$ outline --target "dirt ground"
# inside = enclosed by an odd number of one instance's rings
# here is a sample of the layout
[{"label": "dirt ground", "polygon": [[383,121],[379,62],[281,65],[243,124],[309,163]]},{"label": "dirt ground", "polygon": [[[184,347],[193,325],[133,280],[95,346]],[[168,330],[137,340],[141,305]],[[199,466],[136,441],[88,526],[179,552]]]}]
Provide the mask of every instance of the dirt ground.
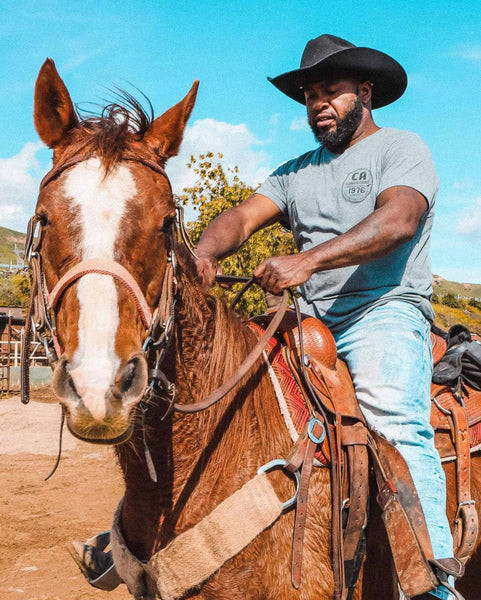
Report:
[{"label": "dirt ground", "polygon": [[[43,481],[53,467],[57,451],[60,416],[59,405],[32,401],[28,406],[21,405],[19,396],[0,401],[0,600],[127,600],[131,598],[123,584],[113,592],[103,592],[90,587],[77,568],[66,548],[69,540],[84,540],[93,534],[110,528],[113,512],[123,492],[123,482],[112,449],[83,443],[72,437],[68,431],[64,431],[64,450],[59,468],[49,481]],[[48,392],[32,392],[32,400],[48,399]]]}]

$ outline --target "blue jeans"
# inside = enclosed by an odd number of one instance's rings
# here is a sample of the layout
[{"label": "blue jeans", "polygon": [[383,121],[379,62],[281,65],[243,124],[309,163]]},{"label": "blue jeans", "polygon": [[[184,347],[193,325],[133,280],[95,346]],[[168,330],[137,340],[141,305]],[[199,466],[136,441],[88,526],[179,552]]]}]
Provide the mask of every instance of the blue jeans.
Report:
[{"label": "blue jeans", "polygon": [[[441,599],[442,600],[454,600],[453,594],[444,586],[442,585],[436,589],[431,592],[431,596],[433,596],[433,600],[437,598]],[[451,582],[451,585],[453,585],[453,582]]]},{"label": "blue jeans", "polygon": [[340,356],[348,365],[362,412],[371,427],[396,446],[407,463],[418,493],[425,517],[433,549],[434,559],[453,557],[453,542],[446,514],[446,482],[439,455],[434,444],[434,433],[430,423],[430,387],[432,372],[432,355],[430,337],[430,324],[416,307],[410,303],[396,300],[374,308],[345,330],[334,334]]}]

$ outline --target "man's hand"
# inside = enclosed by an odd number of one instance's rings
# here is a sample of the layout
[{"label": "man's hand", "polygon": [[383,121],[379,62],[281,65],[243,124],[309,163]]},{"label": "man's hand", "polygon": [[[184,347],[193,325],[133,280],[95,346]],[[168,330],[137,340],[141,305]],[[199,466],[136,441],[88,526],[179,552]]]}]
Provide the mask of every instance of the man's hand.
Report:
[{"label": "man's hand", "polygon": [[218,274],[222,274],[222,270],[218,263],[217,259],[214,256],[205,254],[198,255],[198,259],[196,261],[197,273],[202,287],[205,292],[208,292],[215,282],[215,276]]},{"label": "man's hand", "polygon": [[254,271],[254,275],[263,288],[273,294],[281,294],[283,290],[289,287],[300,285],[306,282],[314,272],[310,264],[308,253],[298,253],[300,254],[284,255],[270,258],[262,262]]}]

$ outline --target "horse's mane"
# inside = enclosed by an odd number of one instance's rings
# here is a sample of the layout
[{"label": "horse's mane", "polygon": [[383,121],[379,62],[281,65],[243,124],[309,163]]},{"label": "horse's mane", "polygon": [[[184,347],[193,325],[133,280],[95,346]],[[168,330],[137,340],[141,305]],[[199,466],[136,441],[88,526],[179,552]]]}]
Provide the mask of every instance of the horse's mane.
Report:
[{"label": "horse's mane", "polygon": [[153,108],[149,99],[144,95],[148,110],[130,93],[122,89],[118,89],[113,92],[115,101],[101,107],[98,113],[79,109],[76,110],[79,123],[77,130],[79,134],[78,140],[74,140],[75,152],[80,151],[97,155],[102,162],[106,175],[121,160],[123,152],[127,149],[132,142],[141,141],[154,120]]},{"label": "horse's mane", "polygon": [[[206,378],[202,386],[205,392],[211,387],[214,381],[223,381],[237,369],[246,355],[255,344],[256,338],[254,333],[246,325],[244,321],[217,296],[203,293],[197,278],[195,266],[191,257],[183,245],[176,248],[180,255],[180,262],[183,272],[182,280],[184,289],[183,300],[187,305],[185,310],[189,316],[188,321],[182,324],[184,330],[190,329],[199,342],[203,339],[208,344],[209,368],[209,373],[198,372],[199,379]],[[198,355],[193,354],[184,358],[189,367],[193,367],[199,359]]]}]

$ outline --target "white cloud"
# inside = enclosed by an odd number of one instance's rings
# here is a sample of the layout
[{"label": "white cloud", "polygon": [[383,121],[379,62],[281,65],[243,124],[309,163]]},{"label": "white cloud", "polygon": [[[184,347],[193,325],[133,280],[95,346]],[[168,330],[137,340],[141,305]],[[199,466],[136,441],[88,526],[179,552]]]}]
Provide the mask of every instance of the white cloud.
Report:
[{"label": "white cloud", "polygon": [[481,196],[475,200],[473,205],[464,211],[456,227],[456,232],[465,235],[470,235],[479,234],[481,237]]},{"label": "white cloud", "polygon": [[277,127],[279,123],[280,115],[280,113],[276,113],[272,115],[269,120],[269,124],[275,127]]},{"label": "white cloud", "polygon": [[[271,173],[270,157],[262,147],[264,143],[258,140],[245,124],[232,124],[211,119],[201,119],[187,127],[179,156],[172,158],[167,165],[167,171],[172,182],[174,192],[179,193],[185,188],[195,184],[197,177],[193,170],[186,167],[192,155],[209,152],[223,154],[222,164],[225,168],[238,166],[240,179],[250,185],[255,186],[263,181]],[[39,142],[28,142],[20,153],[10,158],[0,159],[0,187],[2,191],[0,198],[0,225],[12,229],[24,231],[29,218],[33,213],[38,192],[38,185],[42,175],[42,169],[37,156],[40,149],[45,147]],[[190,213],[187,218],[194,217]]]},{"label": "white cloud", "polygon": [[0,187],[2,191],[0,198],[0,225],[17,230],[25,230],[28,219],[33,213],[37,195],[40,176],[40,165],[36,154],[44,147],[42,143],[28,142],[18,154],[10,158],[0,159]]},{"label": "white cloud", "polygon": [[455,189],[468,189],[474,187],[474,181],[470,178],[466,178],[462,180],[454,182],[453,187]]},{"label": "white cloud", "polygon": [[466,60],[478,62],[481,61],[481,44],[463,44],[456,47],[453,52],[454,56],[460,57]]},{"label": "white cloud", "polygon": [[208,152],[219,153],[223,155],[222,163],[225,168],[238,166],[240,179],[250,185],[254,186],[262,182],[271,171],[269,155],[262,148],[263,143],[257,139],[244,123],[236,125],[208,118],[195,121],[193,125],[186,128],[183,141],[179,155],[168,162],[167,170],[175,192],[180,193],[184,187],[189,187],[195,184],[197,177],[193,170],[186,167],[192,155],[196,156]]},{"label": "white cloud", "polygon": [[[60,72],[67,73],[74,70],[86,61],[103,53],[107,49],[111,48],[111,43],[110,42],[97,46],[96,48],[89,51],[81,50],[77,52],[72,54],[71,58],[67,60],[60,65]],[[78,49],[78,44],[74,43],[68,44],[75,49]]]},{"label": "white cloud", "polygon": [[291,130],[296,131],[304,131],[309,129],[309,126],[306,117],[296,117],[291,123],[290,128]]}]

